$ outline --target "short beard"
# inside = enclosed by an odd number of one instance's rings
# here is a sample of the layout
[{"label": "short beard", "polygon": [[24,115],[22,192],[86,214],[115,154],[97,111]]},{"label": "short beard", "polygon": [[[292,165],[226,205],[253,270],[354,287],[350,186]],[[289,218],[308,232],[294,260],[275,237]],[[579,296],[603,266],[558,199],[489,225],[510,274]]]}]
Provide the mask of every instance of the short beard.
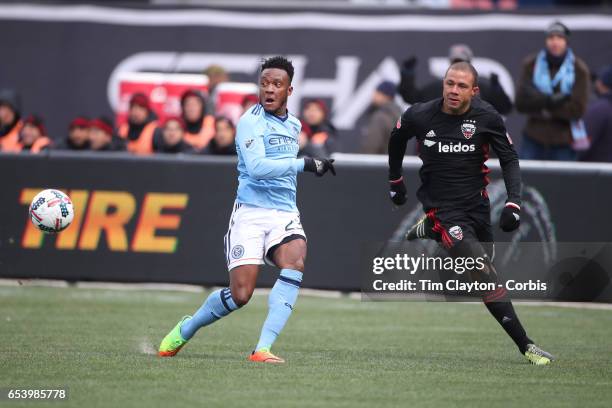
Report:
[{"label": "short beard", "polygon": [[469,100],[455,108],[453,108],[448,105],[445,105],[447,109],[451,114],[455,115],[459,115],[465,113],[469,108],[471,102]]}]

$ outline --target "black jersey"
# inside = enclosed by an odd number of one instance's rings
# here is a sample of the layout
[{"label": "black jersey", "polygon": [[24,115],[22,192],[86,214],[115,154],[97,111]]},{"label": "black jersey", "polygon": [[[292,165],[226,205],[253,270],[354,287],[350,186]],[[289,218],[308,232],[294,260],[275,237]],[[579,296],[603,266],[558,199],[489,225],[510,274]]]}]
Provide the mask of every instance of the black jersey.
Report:
[{"label": "black jersey", "polygon": [[520,205],[521,180],[518,157],[507,132],[502,118],[491,105],[478,98],[472,99],[471,107],[465,114],[459,115],[445,114],[442,110],[442,97],[428,102],[415,104],[404,112],[391,134],[389,145],[390,180],[396,180],[402,176],[402,163],[408,139],[416,137],[420,154],[423,164],[420,170],[421,186],[418,191],[417,196],[426,210],[451,206],[456,207],[466,207],[485,196],[489,170],[485,164],[489,156],[489,145],[493,148],[500,161],[509,201]]}]

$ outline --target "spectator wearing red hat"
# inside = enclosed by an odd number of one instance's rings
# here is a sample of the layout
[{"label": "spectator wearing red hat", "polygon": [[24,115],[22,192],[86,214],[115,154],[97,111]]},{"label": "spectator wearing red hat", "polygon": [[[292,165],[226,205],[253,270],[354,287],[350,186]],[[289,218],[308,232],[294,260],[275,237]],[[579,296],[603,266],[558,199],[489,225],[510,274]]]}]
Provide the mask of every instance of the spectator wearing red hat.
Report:
[{"label": "spectator wearing red hat", "polygon": [[131,96],[128,113],[128,122],[120,127],[118,136],[127,141],[127,150],[136,154],[151,154],[153,151],[152,145],[153,135],[157,125],[156,117],[150,107],[149,99],[145,94],[137,93]]},{"label": "spectator wearing red hat", "polygon": [[158,129],[155,133],[153,141],[153,148],[156,153],[168,153],[172,154],[177,153],[195,153],[193,147],[184,140],[185,132],[185,125],[182,119],[178,117],[168,117],[163,123],[162,127]]},{"label": "spectator wearing red hat", "polygon": [[186,126],[185,141],[198,150],[204,149],[210,142],[214,136],[215,132],[215,117],[206,113],[206,100],[199,90],[191,89],[184,92],[181,98],[182,118]]},{"label": "spectator wearing red hat", "polygon": [[52,141],[47,136],[43,121],[39,116],[34,115],[30,115],[23,121],[23,125],[20,131],[17,143],[8,146],[3,151],[16,153],[21,152],[26,152],[36,154],[49,147]]},{"label": "spectator wearing red hat", "polygon": [[216,132],[214,137],[209,144],[207,148],[203,153],[213,155],[236,155],[236,148],[235,143],[236,129],[232,121],[226,117],[217,117],[215,123]]},{"label": "spectator wearing red hat", "polygon": [[244,112],[245,112],[251,107],[255,105],[259,102],[259,97],[255,94],[248,94],[243,97],[241,105],[243,113]]},{"label": "spectator wearing red hat", "polygon": [[19,108],[19,99],[17,93],[8,89],[0,90],[0,150],[9,151],[17,145],[19,140],[19,133],[23,124],[20,117]]},{"label": "spectator wearing red hat", "polygon": [[100,117],[92,120],[89,123],[89,143],[91,150],[98,151],[125,151],[125,144],[124,140],[114,136],[114,131],[112,122],[108,119],[104,117]]},{"label": "spectator wearing red hat", "polygon": [[83,116],[78,116],[71,121],[69,127],[68,136],[54,145],[53,148],[56,150],[67,150],[78,151],[89,150],[89,131],[90,123],[89,119]]},{"label": "spectator wearing red hat", "polygon": [[325,102],[320,99],[312,99],[305,102],[302,112],[303,131],[301,132],[299,141],[300,149],[299,155],[304,155],[314,157],[328,157],[334,150],[336,135],[336,130],[332,123],[328,120],[328,108]]}]

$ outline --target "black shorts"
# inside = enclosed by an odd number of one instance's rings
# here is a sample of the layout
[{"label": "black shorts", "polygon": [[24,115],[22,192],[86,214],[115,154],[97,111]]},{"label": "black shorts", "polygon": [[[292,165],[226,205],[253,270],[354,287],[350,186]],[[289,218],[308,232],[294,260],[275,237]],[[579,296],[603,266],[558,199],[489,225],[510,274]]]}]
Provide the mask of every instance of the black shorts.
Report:
[{"label": "black shorts", "polygon": [[490,203],[487,197],[482,197],[472,205],[458,208],[451,205],[438,208],[430,209],[426,214],[433,226],[432,228],[437,241],[452,255],[470,256],[479,256],[486,253],[491,260],[493,256],[493,235],[490,218]]}]

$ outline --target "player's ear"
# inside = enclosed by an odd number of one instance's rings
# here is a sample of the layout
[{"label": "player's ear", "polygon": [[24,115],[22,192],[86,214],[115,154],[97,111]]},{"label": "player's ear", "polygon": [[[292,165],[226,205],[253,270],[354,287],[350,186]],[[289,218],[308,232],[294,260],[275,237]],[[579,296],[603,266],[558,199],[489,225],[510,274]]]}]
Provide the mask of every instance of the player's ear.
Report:
[{"label": "player's ear", "polygon": [[480,91],[478,86],[473,86],[472,89],[472,96],[474,96],[480,92],[478,91]]},{"label": "player's ear", "polygon": [[288,96],[290,96],[291,95],[293,90],[293,86],[291,85],[289,85],[288,90]]}]

